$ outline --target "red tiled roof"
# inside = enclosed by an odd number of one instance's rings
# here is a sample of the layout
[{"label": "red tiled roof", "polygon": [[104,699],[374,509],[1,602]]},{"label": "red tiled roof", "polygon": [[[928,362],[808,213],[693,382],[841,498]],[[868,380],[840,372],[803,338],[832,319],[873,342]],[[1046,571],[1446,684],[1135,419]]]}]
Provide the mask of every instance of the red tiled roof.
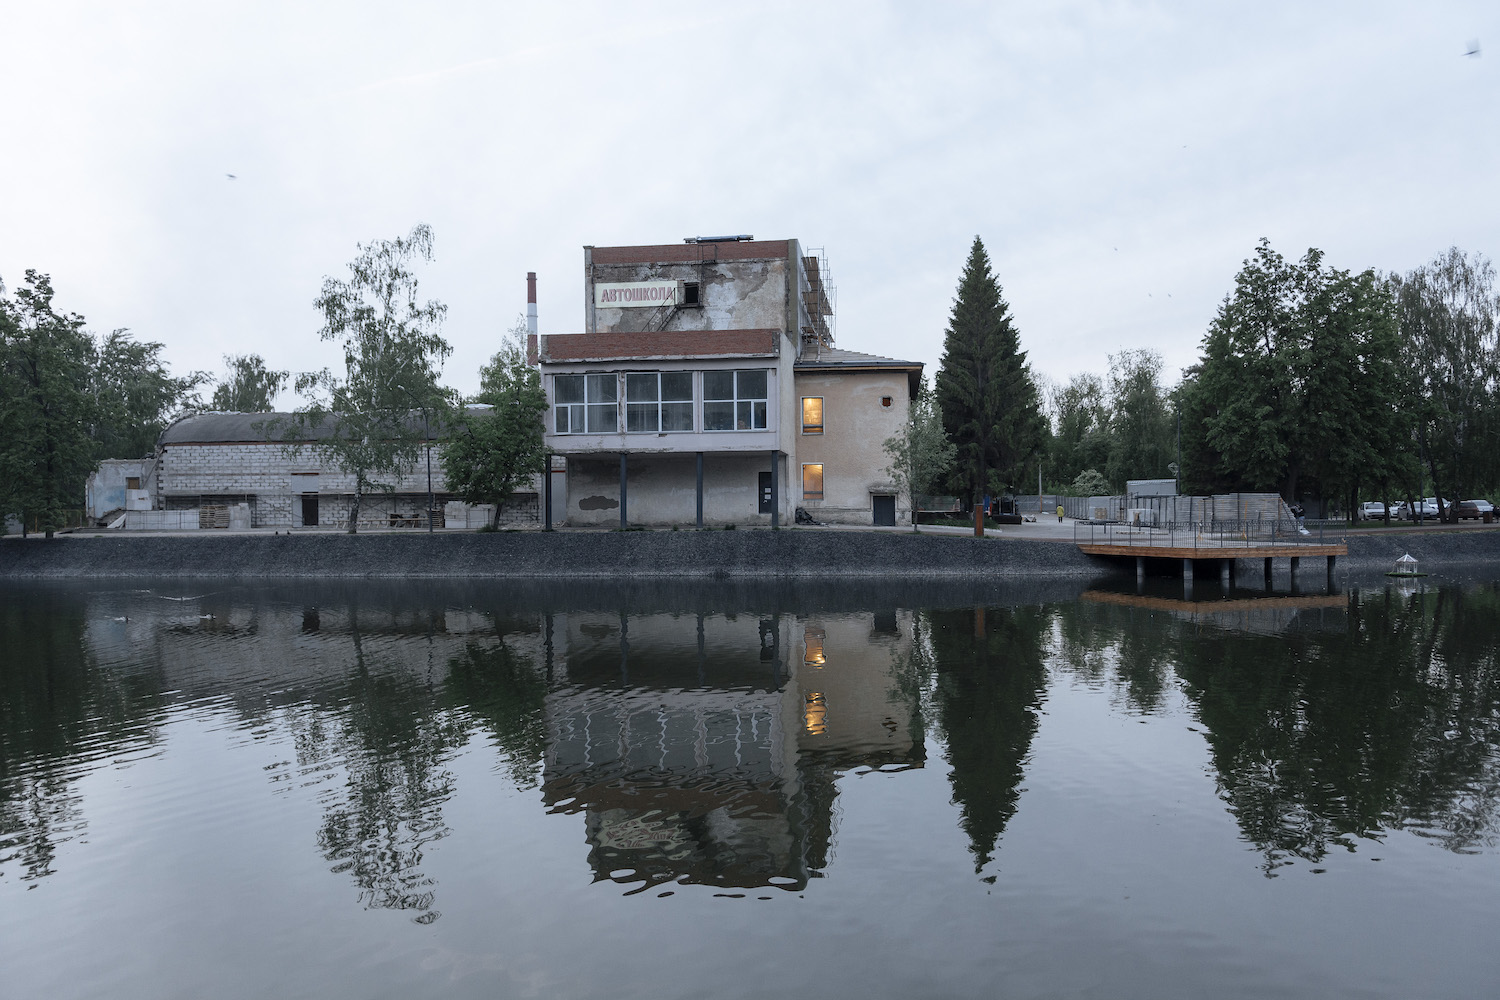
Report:
[{"label": "red tiled roof", "polygon": [[724,357],[774,357],[778,355],[780,331],[775,329],[675,331],[549,335],[540,336],[539,357],[542,363]]}]

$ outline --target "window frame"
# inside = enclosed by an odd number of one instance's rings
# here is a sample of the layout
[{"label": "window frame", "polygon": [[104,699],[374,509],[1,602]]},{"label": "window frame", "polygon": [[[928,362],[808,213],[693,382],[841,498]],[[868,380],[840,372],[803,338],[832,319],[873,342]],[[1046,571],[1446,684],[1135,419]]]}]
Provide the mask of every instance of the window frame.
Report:
[{"label": "window frame", "polygon": [[[625,434],[654,434],[693,433],[696,428],[695,408],[696,394],[692,371],[670,370],[625,371]],[[631,380],[651,376],[655,381],[655,398],[650,400],[631,400]],[[664,376],[685,376],[687,381],[687,396],[683,398],[664,399],[663,380]],[[632,407],[654,406],[655,420],[653,427],[635,429],[631,427]],[[666,406],[680,407],[687,406],[688,427],[665,429]]]},{"label": "window frame", "polygon": [[[553,374],[553,410],[552,433],[561,435],[602,434],[620,433],[619,400],[620,396],[618,372],[566,372]],[[580,379],[583,387],[582,400],[560,402],[559,380]],[[592,418],[595,412],[607,408],[614,413],[613,427],[596,428],[592,424]],[[613,399],[595,398],[590,388],[610,384],[614,384]],[[566,431],[558,429],[558,415],[562,410],[567,410],[569,427]],[[575,423],[575,415],[581,418],[582,427]]]},{"label": "window frame", "polygon": [[[802,396],[801,401],[801,433],[805,435],[821,435],[825,433],[824,396]],[[815,425],[808,422],[808,403],[812,400],[817,400],[818,421]]]},{"label": "window frame", "polygon": [[[823,500],[825,496],[825,486],[826,480],[825,463],[818,462],[816,463],[802,463],[802,499],[807,500]],[[817,484],[818,488],[816,492],[808,490],[809,482],[809,469],[817,469]]]},{"label": "window frame", "polygon": [[[749,369],[708,369],[703,371],[703,431],[707,433],[720,433],[765,431],[770,429],[771,370],[767,368]],[[732,375],[733,398],[709,397],[709,387],[710,375],[727,374]],[[757,375],[764,379],[764,396],[741,395],[741,375]],[[728,403],[731,427],[710,427],[710,408],[716,405],[721,406]],[[737,426],[740,421],[741,407],[747,407],[751,418],[748,426]],[[756,427],[757,405],[759,404],[760,425]]]}]

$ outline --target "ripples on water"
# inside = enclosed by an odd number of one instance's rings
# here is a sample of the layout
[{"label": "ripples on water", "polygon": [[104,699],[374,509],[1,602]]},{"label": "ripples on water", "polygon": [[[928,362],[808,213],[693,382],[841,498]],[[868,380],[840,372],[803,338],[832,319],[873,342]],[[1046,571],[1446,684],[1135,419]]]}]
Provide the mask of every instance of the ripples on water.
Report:
[{"label": "ripples on water", "polygon": [[[1490,948],[1464,951],[1500,925],[1496,919],[1500,594],[1494,586],[1359,589],[1327,595],[1059,593],[855,590],[803,587],[708,592],[388,585],[201,589],[167,585],[94,592],[55,587],[9,591],[0,618],[0,961],[30,993],[146,995],[150,979],[125,953],[149,940],[186,963],[156,996],[214,981],[220,993],[648,995],[762,995],[758,953],[805,978],[839,972],[821,993],[1163,995],[1199,981],[1226,995],[1444,994],[1500,972]],[[253,961],[233,940],[269,949]]]}]

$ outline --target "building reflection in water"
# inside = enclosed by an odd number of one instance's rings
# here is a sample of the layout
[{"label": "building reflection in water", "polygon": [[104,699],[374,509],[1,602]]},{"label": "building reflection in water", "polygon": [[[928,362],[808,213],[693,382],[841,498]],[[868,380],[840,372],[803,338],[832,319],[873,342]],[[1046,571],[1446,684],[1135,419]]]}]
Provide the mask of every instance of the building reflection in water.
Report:
[{"label": "building reflection in water", "polygon": [[910,614],[866,614],[809,619],[785,615],[647,615],[627,617],[594,612],[550,616],[553,687],[546,699],[547,746],[542,797],[551,811],[582,814],[594,877],[647,888],[671,881],[743,889],[801,889],[825,867],[834,831],[837,775],[850,769],[921,766],[924,748],[917,701],[897,683],[896,670],[911,640]]}]

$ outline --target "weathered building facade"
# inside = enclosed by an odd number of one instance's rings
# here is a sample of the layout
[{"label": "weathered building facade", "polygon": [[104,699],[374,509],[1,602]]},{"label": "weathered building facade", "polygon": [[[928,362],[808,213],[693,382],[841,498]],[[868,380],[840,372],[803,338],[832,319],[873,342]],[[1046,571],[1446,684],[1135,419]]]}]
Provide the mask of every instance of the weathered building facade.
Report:
[{"label": "weathered building facade", "polygon": [[[340,470],[317,448],[317,430],[305,441],[282,441],[273,427],[291,414],[206,413],[180,418],[163,431],[144,483],[158,511],[248,506],[250,527],[313,527],[346,526],[353,506],[356,477]],[[410,472],[396,480],[393,491],[361,495],[358,528],[426,526],[423,513],[429,501],[428,460],[434,509],[444,512],[445,520],[461,515],[467,527],[471,517],[446,489],[440,441],[430,440],[424,446],[424,455]],[[537,526],[540,516],[535,491],[515,495],[501,511],[500,524],[510,527]],[[484,523],[485,515],[479,515],[472,527]]]},{"label": "weathered building facade", "polygon": [[832,308],[820,257],[804,254],[797,240],[758,241],[739,236],[669,245],[585,248],[585,328],[582,334],[540,336],[534,346],[550,405],[546,433],[548,447],[567,460],[565,519],[569,525],[788,524],[799,506],[820,520],[892,524],[901,515],[881,444],[903,425],[920,379],[921,364],[835,350],[829,322]]}]

